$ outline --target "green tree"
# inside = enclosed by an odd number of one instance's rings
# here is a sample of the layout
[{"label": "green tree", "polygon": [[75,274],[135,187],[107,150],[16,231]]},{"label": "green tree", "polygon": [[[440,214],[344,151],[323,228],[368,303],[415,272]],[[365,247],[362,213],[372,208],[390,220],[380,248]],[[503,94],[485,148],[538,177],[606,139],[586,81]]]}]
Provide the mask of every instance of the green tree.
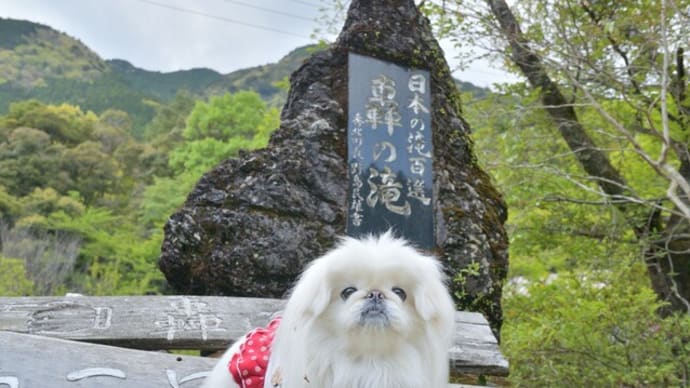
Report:
[{"label": "green tree", "polygon": [[97,140],[101,143],[104,152],[111,154],[119,147],[125,143],[134,142],[133,137],[129,134],[132,124],[131,120],[126,112],[115,110],[108,110],[99,116],[98,122],[95,126],[92,139]]},{"label": "green tree", "polygon": [[188,119],[185,134],[186,141],[174,148],[168,155],[170,169],[173,173],[172,177],[157,177],[152,185],[146,188],[140,207],[140,219],[144,225],[162,225],[170,214],[182,204],[192,187],[204,173],[225,159],[236,156],[241,149],[253,149],[267,146],[270,134],[279,124],[279,111],[275,108],[267,108],[265,104],[255,92],[240,92],[234,95],[228,94],[222,97],[212,97],[209,102],[197,102]]},{"label": "green tree", "polygon": [[[483,2],[457,1],[459,7],[474,6],[475,17],[458,18],[441,7],[434,8],[440,16],[463,23],[461,28],[447,30],[458,37],[471,36],[473,41],[496,42],[505,49],[503,58],[511,64],[511,68],[525,77],[530,88],[538,93],[540,102],[556,133],[565,141],[584,173],[580,182],[584,190],[597,193],[616,208],[638,240],[648,244],[644,256],[653,288],[662,300],[669,302],[663,310],[690,313],[690,258],[686,253],[688,240],[683,237],[689,227],[690,159],[686,143],[690,112],[685,75],[684,45],[688,40],[688,31],[680,26],[686,24],[689,5],[670,1],[652,2],[632,0],[621,3],[566,1],[523,1],[510,8],[504,0],[487,0]],[[632,167],[630,155],[655,174],[652,191],[633,186],[625,174]],[[612,149],[627,156],[624,163],[614,164]]]},{"label": "green tree", "polygon": [[[446,7],[431,3],[434,13],[458,42],[481,42],[506,48],[497,51],[512,70],[526,77],[527,83],[503,89],[505,104],[485,105],[480,118],[468,107],[468,121],[481,127],[498,124],[497,128],[481,128],[477,134],[479,148],[493,141],[485,150],[497,150],[505,164],[492,169],[509,195],[512,274],[538,279],[546,271],[558,272],[559,280],[542,292],[543,280],[528,288],[529,296],[505,295],[506,322],[503,347],[513,363],[511,378],[516,385],[545,385],[687,386],[688,353],[686,328],[689,322],[690,263],[685,245],[688,225],[687,201],[687,105],[683,46],[688,32],[682,28],[689,5],[671,2],[575,2],[522,1],[509,8],[503,0],[480,2],[448,2]],[[608,292],[600,292],[582,277],[606,279],[601,282]],[[682,313],[664,320],[654,315],[655,311]],[[660,303],[645,292],[651,284]],[[472,10],[461,15],[451,11],[456,3],[460,10]],[[572,292],[572,281],[582,288]],[[647,281],[639,276],[647,269]]]},{"label": "green tree", "polygon": [[19,127],[9,131],[5,141],[0,142],[0,184],[4,186],[11,195],[18,196],[28,195],[34,188],[50,185],[62,188],[69,186],[69,182],[62,179],[66,177],[59,171],[62,157],[64,153],[64,147],[51,141],[51,136],[41,130],[24,127]]},{"label": "green tree", "polygon": [[33,192],[26,196],[22,197],[19,201],[22,207],[22,214],[24,217],[41,216],[48,216],[53,213],[60,211],[71,216],[77,216],[83,214],[86,208],[81,202],[76,191],[69,194],[72,195],[62,195],[52,188],[49,187],[44,189],[36,188]]},{"label": "green tree", "polygon": [[169,167],[168,162],[168,156],[169,152],[184,142],[184,138],[182,134],[186,125],[186,121],[187,117],[195,105],[195,99],[187,92],[183,91],[179,91],[176,95],[173,101],[166,104],[149,101],[145,101],[145,103],[155,108],[156,113],[154,117],[144,130],[144,135],[150,147],[142,156],[145,165],[150,166],[151,175],[162,177],[165,176],[171,176],[172,172]]},{"label": "green tree", "polygon": [[18,198],[8,193],[4,186],[0,185],[0,222],[10,222],[16,218],[20,214],[21,210]]},{"label": "green tree", "polygon": [[58,105],[47,105],[35,100],[29,100],[11,104],[8,113],[0,122],[0,127],[12,128],[23,127],[28,127],[42,130],[56,140],[67,144],[74,145],[91,138],[98,117],[92,112],[83,113],[79,107],[66,104]]},{"label": "green tree", "polygon": [[194,171],[183,173],[172,178],[163,177],[154,179],[154,183],[145,189],[139,210],[139,219],[142,224],[149,228],[162,228],[169,216],[183,204],[186,198],[198,180],[200,176],[199,172]]},{"label": "green tree", "polygon": [[175,173],[182,173],[185,171],[192,171],[196,172],[200,175],[224,159],[228,157],[236,155],[240,149],[245,149],[249,148],[250,141],[243,138],[236,138],[229,142],[225,142],[212,138],[206,138],[204,139],[191,141],[183,144],[171,152],[169,156],[169,164]]},{"label": "green tree", "polygon": [[[637,241],[626,220],[614,206],[602,200],[598,191],[583,191],[581,167],[564,140],[544,141],[551,137],[552,125],[548,116],[539,106],[539,93],[519,84],[501,89],[501,94],[492,94],[485,100],[466,98],[465,117],[473,126],[476,150],[486,170],[492,172],[498,187],[502,187],[510,212],[506,225],[510,237],[511,279],[504,289],[504,324],[501,335],[502,349],[511,362],[511,384],[519,386],[684,386],[679,376],[686,372],[689,354],[685,337],[690,319],[679,317],[661,318],[654,312],[662,305],[651,291],[649,279],[643,275],[646,268],[638,254],[644,245]],[[628,152],[611,152],[613,163],[626,166],[626,179],[638,185],[640,194],[651,196],[665,184],[655,173]],[[596,122],[596,116],[586,115],[585,122]]]},{"label": "green tree", "polygon": [[244,91],[234,94],[227,94],[221,97],[211,97],[208,103],[198,101],[187,119],[187,125],[184,131],[186,142],[171,151],[169,155],[169,165],[176,174],[194,171],[199,175],[226,158],[236,156],[240,149],[251,149],[266,146],[270,134],[279,124],[279,114],[277,108],[268,108],[257,93],[248,91]]},{"label": "green tree", "polygon": [[109,109],[100,114],[98,121],[99,124],[106,125],[111,127],[116,128],[124,132],[129,134],[132,129],[133,123],[128,113],[121,110],[113,109]]},{"label": "green tree", "polygon": [[92,141],[86,141],[65,152],[65,161],[63,165],[65,169],[83,197],[85,204],[89,205],[115,187],[121,175],[121,171],[118,165],[110,156],[103,152],[100,144]]},{"label": "green tree", "polygon": [[[8,115],[0,117],[0,219],[6,226],[0,235],[4,239],[0,251],[5,257],[21,258],[23,268],[31,282],[31,293],[42,294],[60,293],[69,290],[94,294],[139,294],[159,292],[164,289],[164,282],[156,264],[162,237],[161,227],[166,215],[156,214],[155,221],[141,223],[137,210],[144,200],[147,185],[154,183],[155,173],[171,174],[167,162],[168,148],[137,142],[129,133],[132,124],[127,113],[109,109],[99,117],[67,105],[54,106],[31,101],[14,104]],[[174,200],[171,211],[182,202],[201,172],[195,172],[192,179],[182,178],[168,187],[178,190],[160,194]],[[172,147],[185,141],[181,135],[184,123],[182,118],[176,135],[162,134],[166,138],[162,143]],[[15,275],[18,267],[15,261],[3,261],[2,266]]]},{"label": "green tree", "polygon": [[150,100],[145,101],[144,103],[154,108],[156,113],[151,121],[144,130],[144,136],[146,140],[153,141],[158,138],[163,138],[172,136],[174,139],[181,140],[181,134],[186,126],[186,121],[187,117],[195,105],[195,99],[187,92],[182,90],[177,92],[175,98],[170,102],[166,104],[157,102]]},{"label": "green tree", "polygon": [[689,332],[690,320],[677,317],[661,319],[655,311],[662,306],[650,287],[638,287],[639,278],[645,277],[644,264],[632,257],[624,258],[619,257],[619,263],[606,272],[562,273],[556,280],[535,282],[523,291],[506,298],[504,309],[506,313],[502,347],[511,362],[511,380],[514,386],[566,387],[687,387],[686,378],[690,361],[690,347],[680,334]]},{"label": "green tree", "polygon": [[250,91],[241,91],[234,94],[228,93],[222,96],[212,96],[208,102],[197,102],[194,108],[187,119],[187,124],[183,133],[186,140],[199,140],[207,138],[213,138],[224,142],[235,137],[244,137],[250,140],[254,135],[268,109],[265,103],[257,93]]},{"label": "green tree", "polygon": [[0,255],[0,296],[28,296],[33,294],[33,282],[26,277],[24,263],[23,259],[9,258]]}]

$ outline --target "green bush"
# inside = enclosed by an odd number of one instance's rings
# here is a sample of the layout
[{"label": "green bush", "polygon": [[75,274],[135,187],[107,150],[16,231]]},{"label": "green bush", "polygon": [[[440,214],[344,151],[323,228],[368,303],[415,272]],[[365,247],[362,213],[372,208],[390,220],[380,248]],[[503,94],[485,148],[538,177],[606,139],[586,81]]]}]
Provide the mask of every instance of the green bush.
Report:
[{"label": "green bush", "polygon": [[27,278],[23,259],[8,258],[0,255],[0,296],[25,296],[32,295],[33,287],[33,282]]},{"label": "green bush", "polygon": [[690,316],[661,318],[655,313],[660,305],[652,290],[646,285],[646,273],[642,263],[623,263],[610,271],[582,273],[561,273],[551,281],[534,282],[527,289],[528,295],[508,292],[504,299],[505,317],[502,348],[511,363],[510,381],[516,386],[539,387],[616,387],[687,386],[688,367],[690,363],[690,346],[687,341],[690,330]]}]

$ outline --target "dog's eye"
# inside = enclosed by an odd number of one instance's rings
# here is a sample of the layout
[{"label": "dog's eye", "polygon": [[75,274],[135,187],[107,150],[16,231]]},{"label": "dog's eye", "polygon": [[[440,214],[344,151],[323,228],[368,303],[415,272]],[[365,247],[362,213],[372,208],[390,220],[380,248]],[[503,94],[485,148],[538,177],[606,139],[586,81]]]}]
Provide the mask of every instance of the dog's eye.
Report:
[{"label": "dog's eye", "polygon": [[344,289],[343,289],[340,295],[343,300],[347,300],[353,293],[357,291],[357,289],[353,287],[348,287]]},{"label": "dog's eye", "polygon": [[407,296],[405,291],[402,289],[398,287],[393,287],[392,290],[402,301],[405,301]]}]

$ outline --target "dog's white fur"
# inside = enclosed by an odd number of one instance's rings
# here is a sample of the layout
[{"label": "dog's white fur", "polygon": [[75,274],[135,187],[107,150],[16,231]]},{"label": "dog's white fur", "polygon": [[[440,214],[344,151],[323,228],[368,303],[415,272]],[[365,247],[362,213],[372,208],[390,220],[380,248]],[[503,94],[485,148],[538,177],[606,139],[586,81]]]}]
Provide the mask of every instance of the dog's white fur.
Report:
[{"label": "dog's white fur", "polygon": [[[333,250],[311,263],[298,281],[288,301],[273,343],[264,388],[440,388],[448,385],[448,349],[451,343],[454,326],[454,305],[445,285],[440,263],[435,258],[421,254],[403,240],[396,238],[389,232],[380,236],[360,239],[346,238]],[[205,388],[219,388],[238,387],[227,370],[228,361],[239,346],[236,342],[223,356],[205,383]],[[375,307],[371,317],[364,313],[371,305],[372,295],[378,295],[383,307]],[[341,294],[349,286],[357,290],[345,299]],[[272,385],[273,374],[279,374],[281,385]],[[406,298],[401,298],[398,288],[405,290]]]}]

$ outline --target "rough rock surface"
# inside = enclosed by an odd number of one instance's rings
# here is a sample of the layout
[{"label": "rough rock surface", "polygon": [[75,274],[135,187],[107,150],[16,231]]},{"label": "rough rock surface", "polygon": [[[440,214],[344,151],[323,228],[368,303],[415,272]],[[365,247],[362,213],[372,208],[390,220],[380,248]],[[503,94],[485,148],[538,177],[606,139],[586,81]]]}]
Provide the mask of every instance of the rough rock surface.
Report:
[{"label": "rough rock surface", "polygon": [[266,149],[242,154],[237,158],[224,161],[201,179],[180,211],[172,216],[165,227],[165,237],[159,264],[172,287],[181,293],[247,296],[282,297],[305,264],[330,248],[338,236],[345,233],[347,200],[347,54],[351,51],[411,67],[429,69],[431,76],[437,255],[444,261],[459,307],[483,312],[497,333],[502,319],[500,300],[503,280],[507,271],[507,238],[503,225],[507,215],[505,204],[488,177],[478,166],[472,151],[469,126],[460,116],[460,99],[439,45],[432,36],[428,20],[419,13],[412,0],[353,0],[342,32],[330,50],[316,53],[292,75],[290,92],[281,117],[281,124]]}]

